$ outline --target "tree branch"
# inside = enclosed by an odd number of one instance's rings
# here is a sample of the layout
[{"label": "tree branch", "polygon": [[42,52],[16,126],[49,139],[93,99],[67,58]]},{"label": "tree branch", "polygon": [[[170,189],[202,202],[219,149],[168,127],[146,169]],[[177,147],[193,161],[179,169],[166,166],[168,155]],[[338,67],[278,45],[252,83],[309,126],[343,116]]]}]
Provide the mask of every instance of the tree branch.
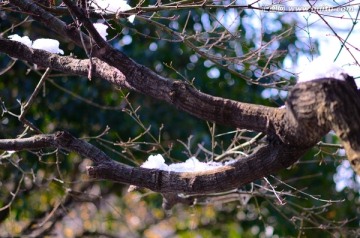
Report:
[{"label": "tree branch", "polygon": [[19,139],[0,139],[0,150],[25,150],[38,149],[50,147],[76,152],[84,157],[90,158],[95,164],[88,168],[88,173],[92,178],[109,180],[122,183],[129,184],[150,189],[154,191],[169,195],[173,193],[198,194],[206,194],[215,192],[231,190],[245,184],[287,167],[294,163],[307,150],[301,150],[285,145],[280,142],[270,144],[261,148],[252,155],[245,158],[238,159],[229,165],[223,166],[210,171],[198,172],[188,172],[182,173],[128,166],[110,159],[106,154],[96,147],[82,140],[76,138],[67,132],[57,132],[56,134],[48,135],[37,135],[32,137]]},{"label": "tree branch", "polygon": [[[177,197],[177,193],[194,194],[203,194],[229,190],[263,177],[294,164],[310,147],[312,147],[332,128],[342,140],[350,161],[355,170],[360,174],[360,96],[352,83],[331,79],[323,79],[297,84],[290,93],[286,105],[286,110],[238,102],[208,95],[200,92],[185,82],[165,78],[137,63],[100,38],[88,18],[69,0],[64,0],[73,14],[82,22],[96,44],[91,44],[91,40],[86,34],[79,32],[77,28],[68,26],[59,19],[53,16],[28,0],[10,0],[10,2],[26,12],[32,13],[34,18],[59,34],[67,37],[81,47],[88,47],[96,58],[92,59],[95,66],[93,75],[121,87],[127,88],[164,101],[199,118],[217,123],[267,133],[270,142],[248,157],[235,160],[230,164],[210,171],[181,173],[152,169],[131,167],[114,161],[96,147],[65,132],[59,132],[54,135],[39,135],[25,139],[0,140],[0,149],[9,150],[36,149],[50,147],[76,152],[93,160],[95,164],[87,170],[92,178],[105,179],[147,188],[162,193],[170,205],[188,200]],[[29,48],[22,44],[0,38],[0,50],[10,56],[56,70],[86,76],[88,72],[89,60],[81,60],[66,56],[60,56]]]},{"label": "tree branch", "polygon": [[325,78],[298,84],[293,88],[288,98],[287,104],[290,113],[289,115],[290,129],[297,135],[294,139],[298,141],[302,138],[316,137],[320,134],[325,134],[328,130],[333,129],[338,137],[341,139],[348,158],[354,170],[360,176],[360,92],[351,76],[347,76],[346,81],[336,80],[329,78]]},{"label": "tree branch", "polygon": [[[201,119],[215,122],[220,124],[262,132],[271,133],[274,127],[270,126],[275,117],[281,117],[285,110],[257,105],[242,103],[227,99],[211,96],[200,92],[184,82],[177,81],[173,82],[169,80],[164,81],[159,77],[150,88],[148,82],[134,86],[124,75],[121,71],[96,58],[93,58],[93,76],[111,83],[119,87],[125,88],[146,94],[150,96],[154,94],[158,98],[166,101],[180,109],[189,113]],[[89,60],[82,60],[67,56],[61,56],[41,50],[29,48],[21,43],[0,38],[0,51],[5,53],[12,57],[27,61],[43,67],[47,67],[67,73],[84,76],[88,76],[88,70]],[[147,78],[144,74],[141,78]]]},{"label": "tree branch", "polygon": [[[11,57],[23,60],[40,66],[46,68],[48,67],[54,70],[57,70],[65,73],[77,75],[86,77],[88,75],[89,65],[89,59],[77,59],[73,57],[69,56],[61,56],[42,50],[30,48],[23,44],[19,42],[4,39],[0,37],[0,52],[5,53]],[[102,61],[97,58],[92,58],[93,68],[93,76],[100,79],[107,81],[119,87],[126,88],[131,90],[135,90],[126,80],[122,72],[115,68]]]},{"label": "tree branch", "polygon": [[0,140],[0,150],[9,150],[37,149],[45,147],[53,147],[70,151],[74,151],[94,161],[95,165],[88,168],[88,172],[91,177],[99,179],[105,179],[147,188],[163,194],[167,202],[166,206],[170,206],[177,202],[189,202],[188,199],[178,198],[177,193],[194,194],[205,194],[229,190],[263,177],[289,166],[296,162],[306,151],[311,141],[321,137],[329,127],[333,128],[342,140],[350,161],[355,170],[359,173],[360,143],[360,95],[351,83],[332,79],[321,79],[296,85],[290,93],[287,103],[288,110],[286,115],[283,119],[288,125],[289,141],[297,139],[292,146],[284,143],[276,137],[270,137],[268,144],[260,148],[251,155],[244,158],[237,159],[232,163],[209,171],[199,172],[186,172],[182,173],[137,167],[132,167],[113,161],[103,152],[94,146],[84,141],[78,139],[66,132],[59,132],[54,135],[39,135],[24,139]]},{"label": "tree branch", "polygon": [[[282,126],[279,120],[284,114],[284,110],[251,104],[242,103],[231,100],[211,96],[200,92],[185,82],[172,80],[161,76],[143,66],[138,64],[128,57],[104,41],[97,38],[96,45],[89,48],[96,57],[119,70],[125,76],[125,80],[130,89],[137,91],[151,97],[162,100],[170,104],[201,119],[239,128],[274,134],[277,131],[283,131],[275,128]],[[41,8],[27,0],[10,0],[10,2],[24,11],[33,13],[38,21],[42,22],[45,26],[61,35],[66,37],[75,42],[78,46],[83,47],[77,29],[73,27],[69,27],[63,22]],[[75,6],[74,12],[79,19],[84,21],[85,27],[94,34],[92,27],[88,19],[84,17],[82,12]],[[89,37],[83,34],[83,38],[86,46],[91,46]],[[125,84],[119,85],[116,83],[124,81],[111,81],[118,86],[122,87]],[[63,1],[68,4],[72,5],[71,1]],[[19,53],[16,58],[22,59]],[[4,51],[0,44],[0,51]],[[5,52],[11,56],[12,52]],[[30,58],[26,60],[32,62]]]}]

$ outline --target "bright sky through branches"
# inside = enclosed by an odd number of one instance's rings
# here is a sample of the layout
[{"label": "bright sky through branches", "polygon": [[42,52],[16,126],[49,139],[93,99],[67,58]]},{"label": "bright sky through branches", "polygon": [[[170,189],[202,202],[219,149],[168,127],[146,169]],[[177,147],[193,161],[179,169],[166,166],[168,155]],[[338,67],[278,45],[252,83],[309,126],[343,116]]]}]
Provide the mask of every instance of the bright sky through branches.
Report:
[{"label": "bright sky through branches", "polygon": [[[126,11],[131,9],[131,6],[124,0],[93,0],[90,6],[94,8],[96,12],[103,13],[103,12],[108,13],[116,13]],[[132,15],[128,17],[129,22],[133,23],[135,18],[135,15]]]}]

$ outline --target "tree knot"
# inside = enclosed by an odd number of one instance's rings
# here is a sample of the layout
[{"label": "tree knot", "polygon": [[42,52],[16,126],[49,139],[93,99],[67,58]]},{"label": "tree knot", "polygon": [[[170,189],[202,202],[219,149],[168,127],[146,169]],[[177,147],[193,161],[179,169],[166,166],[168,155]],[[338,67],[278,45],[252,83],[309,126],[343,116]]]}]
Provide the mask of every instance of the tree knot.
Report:
[{"label": "tree knot", "polygon": [[65,131],[59,131],[55,133],[55,140],[56,144],[57,144],[64,148],[68,148],[74,140],[75,139],[69,132]]},{"label": "tree knot", "polygon": [[182,97],[180,95],[185,92],[186,92],[187,86],[187,84],[181,81],[177,81],[173,82],[171,89],[169,93],[169,96],[172,103],[176,103],[174,102],[178,100]]}]

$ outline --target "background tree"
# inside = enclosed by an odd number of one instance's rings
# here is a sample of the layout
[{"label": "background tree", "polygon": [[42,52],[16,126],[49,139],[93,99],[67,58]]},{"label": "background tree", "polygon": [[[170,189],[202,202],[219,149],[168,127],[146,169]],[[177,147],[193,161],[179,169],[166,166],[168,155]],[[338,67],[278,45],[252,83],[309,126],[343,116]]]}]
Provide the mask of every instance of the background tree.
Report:
[{"label": "background tree", "polygon": [[[359,232],[359,190],[355,187],[336,192],[333,177],[340,158],[345,158],[339,139],[333,134],[324,135],[330,128],[337,132],[346,130],[333,125],[348,125],[353,133],[344,133],[340,135],[348,152],[354,151],[353,162],[358,158],[359,138],[358,104],[351,104],[360,97],[353,86],[346,82],[328,80],[295,85],[296,74],[286,71],[285,63],[291,61],[295,65],[299,57],[317,55],[317,43],[310,35],[304,40],[300,34],[310,28],[310,22],[303,22],[296,14],[258,0],[253,3],[192,1],[128,3],[135,8],[124,12],[111,13],[78,8],[70,0],[48,4],[14,0],[1,2],[1,34],[0,42],[2,77],[0,83],[2,112],[1,125],[1,147],[4,151],[1,155],[1,208],[0,215],[2,236],[20,235],[39,236],[45,235],[84,236],[168,237],[177,235],[181,237],[260,236],[353,236]],[[205,161],[213,160],[226,161],[241,158],[235,165],[238,171],[220,169],[198,174],[178,174],[138,168],[150,154],[162,154],[170,162],[181,161],[193,156]],[[11,34],[28,35],[30,39],[45,38],[59,39],[65,56],[34,49],[6,38]],[[314,92],[310,112],[324,115],[323,125],[312,115],[309,119],[298,114],[304,103],[302,92]],[[108,181],[94,181],[91,177],[110,179],[151,189],[161,194],[142,189],[127,193],[128,187]],[[92,25],[99,19],[109,26],[107,41],[103,40]],[[342,90],[341,98],[329,99],[322,92],[335,88]],[[161,193],[167,207],[177,204],[168,217],[161,206],[162,202]],[[337,15],[325,14],[310,8],[310,14],[315,14],[324,20]],[[345,39],[340,42],[348,53],[356,49]],[[358,14],[353,18],[348,9],[349,17],[342,17],[340,21],[356,23]],[[352,7],[357,10],[358,3],[351,2],[346,5],[331,5],[335,8]],[[337,124],[339,117],[349,111],[353,114]],[[291,93],[286,108],[277,108],[283,104],[290,89]],[[214,95],[252,104],[244,104],[210,96]],[[126,19],[130,14],[136,14],[134,25]],[[54,134],[57,130],[67,130],[81,141],[64,132]],[[356,182],[354,173],[348,180]],[[130,169],[123,164],[132,165],[137,169]],[[321,102],[327,102],[326,106],[316,106]],[[341,107],[330,107],[340,102]],[[307,151],[301,160],[295,162]]]}]

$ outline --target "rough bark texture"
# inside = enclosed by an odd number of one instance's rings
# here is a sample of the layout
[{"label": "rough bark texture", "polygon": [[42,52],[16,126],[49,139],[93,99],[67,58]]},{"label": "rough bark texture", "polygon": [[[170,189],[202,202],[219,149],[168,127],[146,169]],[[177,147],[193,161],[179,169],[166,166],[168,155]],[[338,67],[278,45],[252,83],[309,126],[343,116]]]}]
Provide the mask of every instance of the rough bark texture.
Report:
[{"label": "rough bark texture", "polygon": [[341,139],[349,160],[355,171],[360,175],[360,94],[353,82],[352,77],[348,77],[348,81],[343,81],[331,79],[320,79],[305,83],[299,84],[292,90],[287,103],[291,112],[290,118],[294,118],[292,130],[294,130],[296,135],[301,136],[301,135],[316,139],[319,134],[324,134],[330,129],[334,130],[337,135]]},{"label": "rough bark texture", "polygon": [[[80,37],[81,33],[87,48],[92,50],[94,58],[90,60],[81,60],[66,56],[60,56],[29,48],[22,44],[0,38],[0,51],[18,59],[68,73],[84,76],[88,74],[89,64],[93,64],[93,76],[112,83],[117,86],[124,87],[164,101],[199,118],[226,125],[266,133],[269,138],[269,143],[256,151],[250,156],[236,160],[233,164],[209,171],[197,173],[180,173],[164,171],[154,169],[136,168],[115,162],[99,149],[88,143],[78,139],[65,132],[60,132],[54,135],[39,135],[24,139],[0,139],[0,150],[14,150],[37,149],[47,147],[54,147],[76,152],[93,160],[95,164],[87,170],[92,178],[105,179],[147,188],[164,194],[167,208],[178,202],[191,203],[189,199],[180,198],[177,193],[194,194],[204,194],[232,189],[268,175],[293,164],[310,148],[316,144],[332,128],[341,139],[349,159],[355,171],[360,175],[360,97],[351,77],[346,82],[329,78],[297,84],[290,92],[285,108],[280,109],[244,103],[208,95],[200,92],[184,82],[164,78],[132,60],[112,47],[100,37],[90,22],[79,9],[68,0],[64,0],[71,12],[84,24],[91,36],[79,32],[76,28],[68,26],[60,20],[28,0],[10,0],[10,3],[18,7],[25,12],[31,12],[34,18],[59,34],[66,37],[82,47]],[[96,44],[90,44],[90,36]]]}]

